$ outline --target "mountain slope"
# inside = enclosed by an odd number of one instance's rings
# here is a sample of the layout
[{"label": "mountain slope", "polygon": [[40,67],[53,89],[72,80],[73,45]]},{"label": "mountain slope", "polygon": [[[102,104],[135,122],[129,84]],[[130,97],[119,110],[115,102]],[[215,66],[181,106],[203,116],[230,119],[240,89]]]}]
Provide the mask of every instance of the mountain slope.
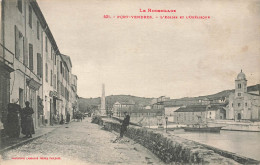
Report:
[{"label": "mountain slope", "polygon": [[[112,106],[114,103],[118,101],[119,102],[134,103],[138,105],[150,105],[152,100],[155,98],[150,98],[140,97],[128,95],[112,95],[110,96],[106,96],[106,102],[107,106]],[[98,105],[100,105],[101,99],[100,97],[96,98],[84,98],[80,97],[78,103],[79,101],[79,110],[83,112],[88,112],[98,108]],[[203,96],[193,97],[186,97],[178,99],[171,99],[171,101],[184,100],[196,100],[206,98],[212,99],[217,98],[224,97],[229,98],[227,97],[231,94],[230,93],[234,92],[234,89],[230,89],[232,90],[226,90],[219,92],[215,94]],[[259,92],[260,86],[260,84],[255,84],[257,85],[249,86],[247,87],[248,92],[257,91]]]}]

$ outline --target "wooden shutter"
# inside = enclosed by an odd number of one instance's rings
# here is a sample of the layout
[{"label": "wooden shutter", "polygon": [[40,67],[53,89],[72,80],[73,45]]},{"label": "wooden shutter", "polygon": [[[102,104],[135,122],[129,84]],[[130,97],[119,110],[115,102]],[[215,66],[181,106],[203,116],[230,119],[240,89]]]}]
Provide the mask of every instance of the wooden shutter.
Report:
[{"label": "wooden shutter", "polygon": [[53,83],[53,73],[51,69],[50,74],[50,84],[52,87]]},{"label": "wooden shutter", "polygon": [[41,54],[37,53],[37,75],[41,77]]},{"label": "wooden shutter", "polygon": [[43,58],[42,55],[40,60],[41,60],[40,64],[41,62],[41,68],[40,73],[41,71],[41,77],[43,77]]},{"label": "wooden shutter", "polygon": [[28,66],[28,41],[27,37],[24,37],[24,55],[23,62],[25,66]]},{"label": "wooden shutter", "polygon": [[16,25],[15,26],[15,56],[18,60],[20,56],[19,41],[19,31]]},{"label": "wooden shutter", "polygon": [[54,74],[54,83],[53,81],[54,85],[54,89],[56,89],[56,74]]},{"label": "wooden shutter", "polygon": [[48,74],[47,76],[48,73],[48,67],[46,62],[45,64],[45,79],[47,83],[48,81],[47,82]]},{"label": "wooden shutter", "polygon": [[31,44],[29,44],[29,66],[30,70],[33,70],[33,45]]}]

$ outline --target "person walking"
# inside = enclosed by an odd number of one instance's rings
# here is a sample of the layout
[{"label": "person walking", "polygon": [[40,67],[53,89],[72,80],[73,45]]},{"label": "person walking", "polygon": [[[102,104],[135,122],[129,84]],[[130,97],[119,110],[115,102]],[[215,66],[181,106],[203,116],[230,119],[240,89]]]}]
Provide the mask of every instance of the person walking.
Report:
[{"label": "person walking", "polygon": [[28,138],[32,138],[32,134],[34,134],[35,133],[34,128],[32,114],[34,113],[33,109],[29,106],[30,104],[27,100],[25,103],[26,107],[23,109],[23,113],[24,113],[26,119],[25,126],[25,130],[26,136],[24,137]]}]

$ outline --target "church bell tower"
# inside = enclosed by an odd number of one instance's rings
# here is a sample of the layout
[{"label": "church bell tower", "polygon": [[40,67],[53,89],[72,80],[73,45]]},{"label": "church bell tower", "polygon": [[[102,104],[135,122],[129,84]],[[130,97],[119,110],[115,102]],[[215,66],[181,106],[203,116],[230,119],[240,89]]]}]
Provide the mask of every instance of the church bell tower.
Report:
[{"label": "church bell tower", "polygon": [[237,76],[236,80],[235,81],[235,97],[243,97],[244,95],[245,92],[246,94],[247,90],[247,81],[246,76],[242,71],[241,69],[241,71]]}]

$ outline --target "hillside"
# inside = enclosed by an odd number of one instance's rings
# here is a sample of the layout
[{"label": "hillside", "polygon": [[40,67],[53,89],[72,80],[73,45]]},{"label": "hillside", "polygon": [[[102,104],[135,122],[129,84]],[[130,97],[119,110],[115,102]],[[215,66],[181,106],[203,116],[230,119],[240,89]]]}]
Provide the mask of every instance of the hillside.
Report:
[{"label": "hillside", "polygon": [[[231,94],[230,93],[234,92],[234,89],[230,90],[226,90],[219,92],[215,94],[202,96],[194,97],[186,97],[178,99],[171,99],[174,100],[194,100],[192,99],[196,100],[206,98],[212,99],[217,98],[225,97],[229,98],[227,97]],[[248,92],[257,91],[259,91],[260,89],[260,84],[255,84],[257,85],[248,86],[247,88]]]},{"label": "hillside", "polygon": [[[110,96],[106,96],[106,102],[107,106],[112,106],[115,102],[120,101],[118,102],[134,103],[138,105],[149,105],[154,98],[150,98],[140,97],[128,95],[112,95]],[[98,108],[99,103],[100,105],[101,99],[100,97],[96,98],[84,98],[80,97],[78,103],[79,101],[79,110],[83,112],[86,112],[91,111]],[[189,100],[196,100],[206,98],[206,97],[210,99],[225,97],[229,98],[228,97],[231,92],[234,92],[234,89],[230,90],[226,90],[219,92],[215,94],[203,96],[193,97],[186,97],[178,99],[171,99],[171,101],[175,101],[182,100],[180,101]],[[257,91],[259,91],[260,87],[260,84],[255,84],[257,85],[249,86],[248,87],[248,92]]]},{"label": "hillside", "polygon": [[[116,102],[117,102],[134,103],[138,105],[150,105],[152,99],[154,99],[155,98],[150,98],[140,97],[128,95],[112,95],[110,96],[106,96],[106,102],[107,106],[111,106]],[[82,111],[91,111],[91,109],[96,109],[99,104],[100,104],[101,100],[101,98],[100,97],[96,98],[84,98],[80,97],[79,100],[79,110]]]}]

